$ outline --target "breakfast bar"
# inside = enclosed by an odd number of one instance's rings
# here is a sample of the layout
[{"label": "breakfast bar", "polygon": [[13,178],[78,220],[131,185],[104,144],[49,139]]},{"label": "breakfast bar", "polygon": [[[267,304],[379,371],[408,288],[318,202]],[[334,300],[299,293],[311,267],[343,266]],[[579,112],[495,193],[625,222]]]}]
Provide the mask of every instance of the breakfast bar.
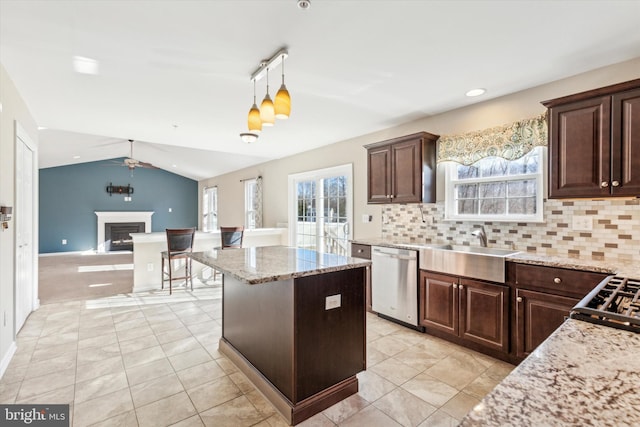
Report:
[{"label": "breakfast bar", "polygon": [[358,391],[357,373],[366,368],[365,298],[366,271],[371,261],[308,250],[281,246],[248,248],[216,250],[192,253],[192,259],[223,272],[223,323],[219,349],[244,373],[290,424],[295,425]]}]

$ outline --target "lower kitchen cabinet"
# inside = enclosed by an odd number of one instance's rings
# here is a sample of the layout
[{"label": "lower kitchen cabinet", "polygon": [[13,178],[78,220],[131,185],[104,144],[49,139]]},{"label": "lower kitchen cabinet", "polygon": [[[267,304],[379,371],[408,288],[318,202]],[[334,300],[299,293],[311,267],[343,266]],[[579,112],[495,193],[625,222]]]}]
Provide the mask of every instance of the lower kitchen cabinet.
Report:
[{"label": "lower kitchen cabinet", "polygon": [[507,267],[508,282],[513,289],[512,334],[511,338],[514,343],[513,354],[517,361],[524,359],[556,329],[560,326],[569,315],[572,308],[589,292],[608,275],[603,273],[508,262]]},{"label": "lower kitchen cabinet", "polygon": [[455,276],[433,273],[423,270],[420,274],[419,305],[420,324],[425,327],[426,331],[445,338],[450,337],[456,342],[463,344],[468,343],[473,343],[472,347],[479,346],[506,354],[509,350],[508,334],[509,308],[508,300],[509,288],[501,285],[462,278]]},{"label": "lower kitchen cabinet", "polygon": [[525,358],[555,330],[564,322],[570,311],[580,301],[577,299],[523,289],[516,289],[515,295],[516,301],[515,305],[516,337],[515,351],[518,358]]}]

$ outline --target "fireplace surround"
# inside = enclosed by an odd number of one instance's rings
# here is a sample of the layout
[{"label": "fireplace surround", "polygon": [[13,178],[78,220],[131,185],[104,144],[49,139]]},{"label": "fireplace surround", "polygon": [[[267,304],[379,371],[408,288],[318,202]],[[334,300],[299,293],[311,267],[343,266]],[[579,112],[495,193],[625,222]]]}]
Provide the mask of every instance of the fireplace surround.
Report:
[{"label": "fireplace surround", "polygon": [[105,227],[107,223],[111,224],[118,223],[144,223],[144,232],[149,234],[152,230],[152,224],[151,217],[154,212],[152,211],[96,211],[97,219],[97,252],[102,253],[110,251],[105,242]]}]

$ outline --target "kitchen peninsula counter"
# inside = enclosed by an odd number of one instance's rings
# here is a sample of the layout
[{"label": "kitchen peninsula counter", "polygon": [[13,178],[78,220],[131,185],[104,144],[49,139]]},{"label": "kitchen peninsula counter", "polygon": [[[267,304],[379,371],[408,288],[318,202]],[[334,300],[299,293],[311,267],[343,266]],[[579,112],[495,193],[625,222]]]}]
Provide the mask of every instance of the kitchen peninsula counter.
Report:
[{"label": "kitchen peninsula counter", "polygon": [[640,424],[640,334],[573,319],[568,319],[469,413],[460,425],[465,427],[482,426],[635,426]]},{"label": "kitchen peninsula counter", "polygon": [[222,335],[219,346],[221,352],[229,357],[274,406],[290,424],[294,425],[359,391],[356,373],[366,369],[365,292],[366,271],[371,261],[308,250],[279,246],[216,250],[193,253],[192,259],[223,272],[223,316]]}]

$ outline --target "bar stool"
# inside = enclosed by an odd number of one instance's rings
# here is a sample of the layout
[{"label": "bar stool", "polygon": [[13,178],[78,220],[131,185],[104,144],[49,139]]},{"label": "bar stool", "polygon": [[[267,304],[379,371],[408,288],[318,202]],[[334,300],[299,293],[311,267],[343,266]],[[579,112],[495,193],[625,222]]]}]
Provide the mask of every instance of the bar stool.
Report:
[{"label": "bar stool", "polygon": [[[221,241],[221,249],[230,248],[242,248],[243,235],[244,227],[240,226],[238,227],[220,227]],[[214,281],[216,280],[217,276],[220,272],[214,269]]]},{"label": "bar stool", "polygon": [[[168,250],[162,252],[162,289],[164,289],[164,282],[168,280],[169,284],[170,296],[172,293],[172,280],[185,279],[185,287],[191,282],[191,290],[193,290],[193,283],[191,275],[191,267],[192,259],[188,256],[192,251],[195,232],[195,228],[187,228],[185,229],[166,229],[167,243]],[[185,259],[185,275],[180,277],[173,277],[173,260]],[[168,261],[168,271],[165,271],[165,261]]]}]

